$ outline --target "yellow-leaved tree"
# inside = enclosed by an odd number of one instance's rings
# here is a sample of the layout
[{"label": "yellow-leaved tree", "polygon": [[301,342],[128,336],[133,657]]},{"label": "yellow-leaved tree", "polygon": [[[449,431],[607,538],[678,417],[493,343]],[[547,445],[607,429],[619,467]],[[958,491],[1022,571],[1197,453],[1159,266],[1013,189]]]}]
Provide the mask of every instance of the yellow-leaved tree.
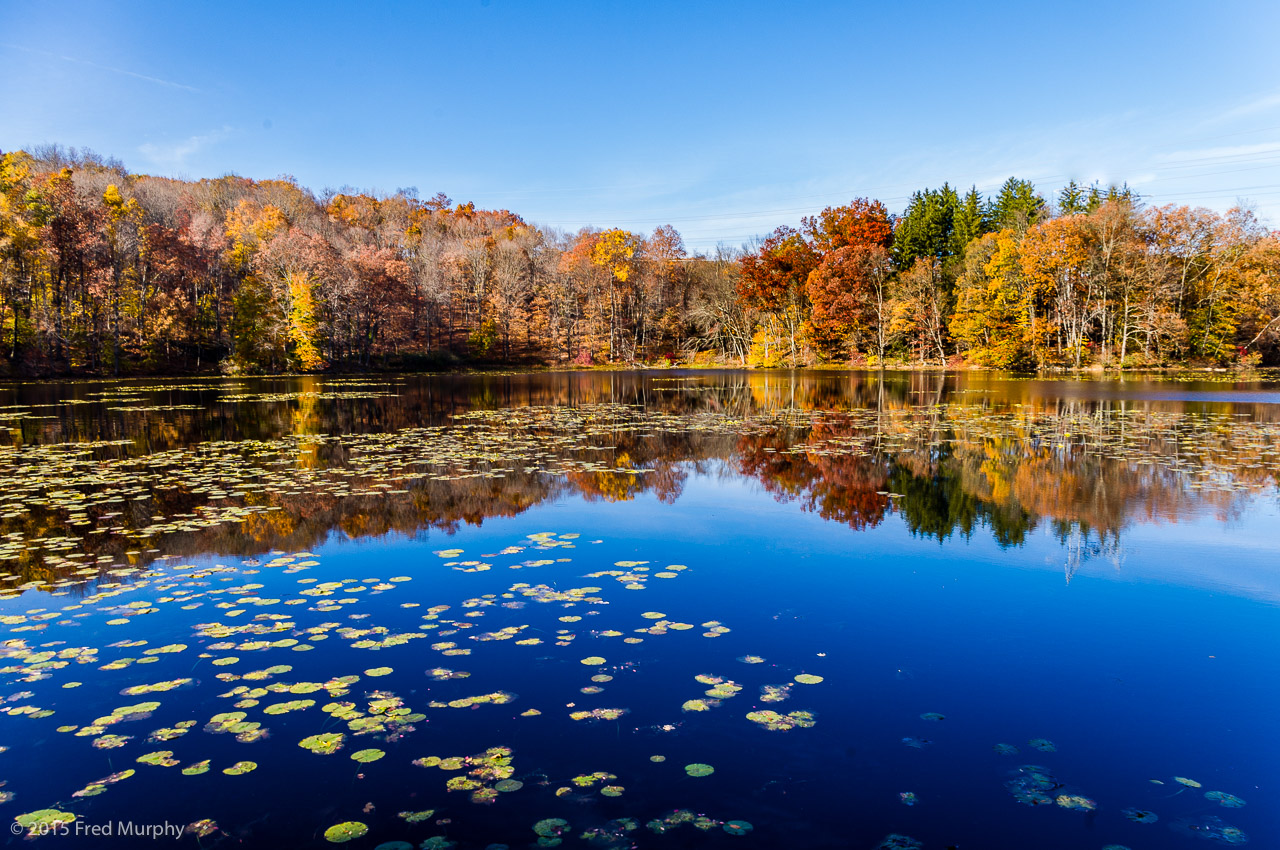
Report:
[{"label": "yellow-leaved tree", "polygon": [[617,328],[617,315],[620,298],[623,294],[621,284],[626,284],[632,279],[638,254],[643,241],[639,235],[617,228],[599,233],[591,248],[590,257],[592,263],[608,273],[609,321],[609,360],[615,360]]},{"label": "yellow-leaved tree", "polygon": [[301,371],[310,371],[321,368],[326,365],[317,345],[317,320],[313,294],[313,278],[309,273],[299,270],[288,270],[282,276],[288,295],[287,319],[286,323],[290,356]]}]

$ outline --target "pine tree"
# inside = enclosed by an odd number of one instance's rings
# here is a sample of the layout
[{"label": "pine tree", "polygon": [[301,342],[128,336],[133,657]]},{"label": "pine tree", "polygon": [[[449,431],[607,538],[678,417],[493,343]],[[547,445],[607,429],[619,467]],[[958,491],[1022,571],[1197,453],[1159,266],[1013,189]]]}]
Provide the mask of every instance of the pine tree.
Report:
[{"label": "pine tree", "polygon": [[1061,190],[1058,196],[1058,212],[1063,215],[1071,215],[1088,211],[1088,201],[1084,189],[1072,180]]},{"label": "pine tree", "polygon": [[944,259],[955,253],[954,220],[959,203],[959,199],[955,189],[944,183],[943,187],[937,190],[928,189],[914,193],[903,216],[899,220],[894,231],[893,257],[898,268],[903,269],[911,268],[917,258]]},{"label": "pine tree", "polygon": [[1030,181],[1010,177],[1002,186],[997,196],[990,206],[989,215],[993,230],[1010,229],[1022,231],[1036,223],[1044,215],[1045,205],[1043,197],[1036,193],[1034,186]]},{"label": "pine tree", "polygon": [[1091,212],[1095,211],[1106,203],[1115,202],[1120,202],[1135,205],[1139,202],[1139,196],[1126,183],[1118,187],[1114,184],[1109,185],[1104,191],[1096,181],[1089,190],[1085,205],[1085,211]]},{"label": "pine tree", "polygon": [[952,237],[952,252],[954,256],[963,257],[969,243],[990,231],[985,219],[983,202],[980,193],[972,186],[963,199],[957,206],[953,220]]}]

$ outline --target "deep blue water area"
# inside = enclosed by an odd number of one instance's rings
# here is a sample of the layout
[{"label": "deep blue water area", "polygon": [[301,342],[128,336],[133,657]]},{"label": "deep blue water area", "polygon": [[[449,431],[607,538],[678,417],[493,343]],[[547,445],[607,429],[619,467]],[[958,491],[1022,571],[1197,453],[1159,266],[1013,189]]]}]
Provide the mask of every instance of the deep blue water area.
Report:
[{"label": "deep blue water area", "polygon": [[[0,393],[11,434],[0,455],[11,493],[0,509],[5,594],[0,599],[0,792],[15,847],[325,847],[350,823],[351,848],[457,847],[822,848],[1188,848],[1243,844],[1280,847],[1276,721],[1280,697],[1280,590],[1277,489],[1280,412],[1274,383],[1083,382],[847,373],[586,373],[317,381],[15,386]],[[334,752],[312,752],[298,744],[326,732],[343,736]],[[171,832],[155,840],[121,832],[159,826]]]}]

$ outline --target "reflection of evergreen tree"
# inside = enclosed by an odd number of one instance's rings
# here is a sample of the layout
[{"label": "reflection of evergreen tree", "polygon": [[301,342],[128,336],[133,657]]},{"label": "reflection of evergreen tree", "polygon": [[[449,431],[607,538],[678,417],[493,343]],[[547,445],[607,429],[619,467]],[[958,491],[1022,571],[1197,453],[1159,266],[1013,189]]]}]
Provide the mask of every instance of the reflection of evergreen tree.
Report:
[{"label": "reflection of evergreen tree", "polygon": [[934,466],[933,475],[919,475],[896,463],[891,468],[889,483],[890,491],[902,494],[894,503],[913,535],[936,538],[940,543],[956,532],[967,539],[979,525],[986,527],[1001,547],[1020,546],[1025,542],[1027,532],[1034,527],[1035,521],[1031,514],[1015,505],[1000,505],[981,500],[966,491],[954,465],[944,456]]},{"label": "reflection of evergreen tree", "polygon": [[891,492],[903,494],[894,503],[913,535],[934,538],[943,541],[956,531],[966,538],[970,537],[982,511],[976,498],[962,490],[960,479],[947,473],[941,465],[933,476],[917,475],[895,463],[890,474],[889,484]]},{"label": "reflection of evergreen tree", "polygon": [[1013,505],[983,505],[984,521],[996,541],[1001,547],[1020,546],[1024,544],[1027,534],[1036,527],[1036,520],[1030,513]]}]

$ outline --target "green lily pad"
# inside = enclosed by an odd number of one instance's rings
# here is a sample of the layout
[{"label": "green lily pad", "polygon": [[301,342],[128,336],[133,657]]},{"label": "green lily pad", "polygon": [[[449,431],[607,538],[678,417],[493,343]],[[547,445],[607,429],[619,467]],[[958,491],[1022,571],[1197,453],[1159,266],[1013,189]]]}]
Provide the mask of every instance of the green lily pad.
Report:
[{"label": "green lily pad", "polygon": [[323,733],[310,736],[299,742],[299,746],[319,754],[332,754],[341,749],[345,737],[343,733]]},{"label": "green lily pad", "polygon": [[330,827],[324,831],[324,838],[331,843],[344,843],[364,836],[368,831],[368,825],[358,822],[343,822]]},{"label": "green lily pad", "polygon": [[14,817],[18,825],[27,829],[30,836],[38,836],[72,823],[77,819],[75,814],[55,809],[42,809]]},{"label": "green lily pad", "polygon": [[569,828],[569,821],[559,818],[548,818],[539,821],[533,825],[533,831],[541,837],[557,837],[565,833]]},{"label": "green lily pad", "polygon": [[399,812],[397,816],[403,819],[408,823],[417,823],[425,821],[429,819],[435,814],[435,810],[424,810],[422,811],[407,811]]}]

